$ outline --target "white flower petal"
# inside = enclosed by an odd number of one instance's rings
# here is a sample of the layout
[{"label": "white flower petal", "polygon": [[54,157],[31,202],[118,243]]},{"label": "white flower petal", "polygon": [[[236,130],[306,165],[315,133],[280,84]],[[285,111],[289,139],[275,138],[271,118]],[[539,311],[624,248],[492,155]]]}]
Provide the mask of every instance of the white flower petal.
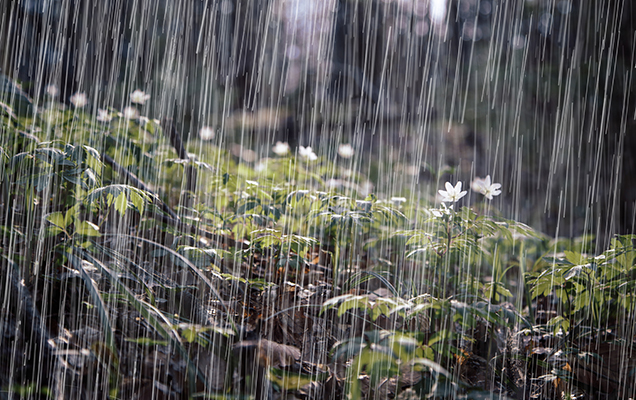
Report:
[{"label": "white flower petal", "polygon": [[471,185],[471,189],[485,196],[487,199],[492,200],[493,196],[498,196],[501,192],[501,183],[492,183],[490,175],[488,175],[483,179],[479,178],[475,178],[475,179]]},{"label": "white flower petal", "polygon": [[150,95],[145,93],[138,89],[136,90],[130,94],[130,99],[132,103],[143,104],[150,98]]},{"label": "white flower petal", "polygon": [[461,190],[462,186],[462,182],[458,181],[454,187],[450,182],[445,182],[446,191],[442,190],[438,191],[441,197],[441,202],[456,202],[464,196],[465,196],[467,192]]},{"label": "white flower petal", "polygon": [[137,109],[133,107],[127,107],[123,110],[123,114],[124,118],[129,119],[136,119],[139,115],[139,113]]},{"label": "white flower petal", "polygon": [[290,152],[290,148],[287,142],[283,143],[284,142],[277,141],[276,145],[272,148],[273,152],[279,156],[283,156]]},{"label": "white flower petal", "polygon": [[58,89],[56,85],[52,84],[50,84],[45,87],[45,90],[48,95],[52,97],[56,97],[58,93]]},{"label": "white flower petal", "polygon": [[317,159],[317,155],[315,154],[310,146],[307,147],[299,146],[299,155],[305,159],[310,161],[314,161]]},{"label": "white flower petal", "polygon": [[354,155],[354,151],[353,147],[349,144],[341,144],[338,149],[338,153],[341,157],[346,158],[350,158]]},{"label": "white flower petal", "polygon": [[213,129],[212,128],[207,126],[203,126],[199,131],[199,135],[202,140],[210,140],[214,138],[215,137],[215,133]]},{"label": "white flower petal", "polygon": [[98,109],[98,114],[96,118],[97,121],[104,122],[108,122],[112,120],[112,116],[109,114],[108,110],[100,109]]},{"label": "white flower petal", "polygon": [[75,107],[79,108],[83,108],[88,102],[88,100],[86,94],[82,92],[77,92],[79,93],[76,93],[70,97],[70,101]]},{"label": "white flower petal", "polygon": [[441,197],[441,201],[443,202],[447,201],[451,201],[448,192],[443,190],[438,190],[438,192]]}]

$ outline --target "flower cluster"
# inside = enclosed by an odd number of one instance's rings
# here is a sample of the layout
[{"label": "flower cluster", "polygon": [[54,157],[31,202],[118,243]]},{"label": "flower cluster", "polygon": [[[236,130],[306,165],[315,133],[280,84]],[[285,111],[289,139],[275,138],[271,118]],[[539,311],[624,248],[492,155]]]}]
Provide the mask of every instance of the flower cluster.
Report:
[{"label": "flower cluster", "polygon": [[[492,183],[490,175],[487,175],[485,179],[477,178],[471,183],[471,189],[485,196],[487,199],[492,200],[494,196],[501,194],[501,184],[497,183]],[[462,182],[458,181],[454,187],[450,182],[446,182],[445,185],[446,190],[438,190],[442,202],[456,202],[466,195],[468,191],[462,191]]]},{"label": "flower cluster", "polygon": [[[298,152],[299,156],[307,161],[314,161],[318,158],[316,154],[310,146],[304,147],[299,145]],[[283,156],[287,155],[290,151],[290,147],[287,142],[283,142],[277,141],[275,146],[272,147],[272,151],[279,156]],[[354,154],[354,148],[349,144],[341,144],[338,148],[338,154],[343,158],[351,158]]]},{"label": "flower cluster", "polygon": [[[88,103],[88,96],[83,92],[76,92],[69,99],[75,108],[84,108]],[[130,102],[138,104],[144,104],[150,97],[150,95],[138,89],[130,94]],[[140,117],[139,112],[135,107],[127,107],[122,110],[122,113],[117,113],[117,116],[129,119],[145,118],[147,122],[148,119],[144,117]],[[95,120],[102,122],[108,122],[112,120],[113,116],[106,109],[98,109],[98,113]],[[44,88],[49,96],[54,97],[58,94],[58,90],[56,86],[51,84]]]},{"label": "flower cluster", "polygon": [[[314,161],[318,158],[310,146],[307,147],[299,146],[298,150],[298,154],[304,159],[308,161]],[[273,145],[272,151],[279,156],[283,156],[287,155],[290,151],[290,145],[286,142],[282,142],[278,141],[274,147]]]},{"label": "flower cluster", "polygon": [[290,149],[290,148],[287,142],[283,143],[284,142],[277,141],[276,145],[272,149],[274,153],[280,156],[283,156],[289,153]]},{"label": "flower cluster", "polygon": [[306,160],[310,161],[314,161],[317,159],[317,155],[313,152],[312,148],[308,146],[308,147],[299,146],[299,150],[298,151],[300,156]]}]

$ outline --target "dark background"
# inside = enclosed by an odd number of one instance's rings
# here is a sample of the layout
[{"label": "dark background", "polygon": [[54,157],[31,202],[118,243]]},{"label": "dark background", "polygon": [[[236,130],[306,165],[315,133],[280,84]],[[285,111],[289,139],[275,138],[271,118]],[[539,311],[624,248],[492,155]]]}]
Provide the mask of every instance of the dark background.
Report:
[{"label": "dark background", "polygon": [[170,1],[8,1],[1,2],[0,65],[3,73],[19,81],[36,104],[45,103],[44,87],[51,82],[60,88],[59,100],[66,102],[77,90],[89,94],[89,111],[108,106],[119,109],[129,104],[128,94],[139,87],[153,96],[142,112],[152,118],[174,118],[184,136],[194,137],[202,125],[212,126],[223,139],[224,146],[238,140],[264,157],[277,139],[296,145],[311,145],[323,155],[333,157],[337,143],[352,143],[357,150],[355,166],[372,177],[380,194],[431,195],[446,180],[462,179],[466,187],[473,177],[489,174],[504,186],[502,195],[493,202],[506,216],[520,220],[554,236],[598,235],[601,247],[612,234],[633,232],[635,199],[635,108],[633,82],[636,8],[631,1],[539,1],[449,0],[442,20],[435,20],[426,1],[347,0],[284,2],[276,0]]}]

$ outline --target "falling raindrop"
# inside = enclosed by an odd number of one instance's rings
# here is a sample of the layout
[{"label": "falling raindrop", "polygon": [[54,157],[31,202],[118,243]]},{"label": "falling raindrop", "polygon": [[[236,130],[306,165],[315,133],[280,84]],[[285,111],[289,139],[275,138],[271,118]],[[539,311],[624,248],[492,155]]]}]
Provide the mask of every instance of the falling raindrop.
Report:
[{"label": "falling raindrop", "polygon": [[510,0],[381,0],[57,1],[0,1],[0,398],[188,398],[192,397],[317,398],[636,398],[634,344],[634,229],[636,222],[635,114],[634,79],[636,6],[630,1]]}]

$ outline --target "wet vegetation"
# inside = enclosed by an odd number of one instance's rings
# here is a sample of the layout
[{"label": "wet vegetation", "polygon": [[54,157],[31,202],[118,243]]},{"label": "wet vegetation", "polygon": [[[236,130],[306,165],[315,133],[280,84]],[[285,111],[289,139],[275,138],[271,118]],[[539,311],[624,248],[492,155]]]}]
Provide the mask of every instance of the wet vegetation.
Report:
[{"label": "wet vegetation", "polygon": [[[305,8],[271,0],[261,2],[228,0],[222,2],[171,4],[56,4],[38,9],[37,2],[6,2],[0,31],[0,167],[0,399],[244,399],[627,399],[636,397],[636,267],[631,156],[633,40],[630,5],[541,1],[479,1],[419,2],[339,0]],[[55,48],[67,39],[71,50]],[[34,45],[21,51],[26,39]]]},{"label": "wet vegetation", "polygon": [[[33,118],[21,118],[5,106],[2,117],[2,199],[3,397],[41,397],[184,398],[193,397],[288,396],[319,398],[413,397],[460,398],[555,398],[586,395],[622,397],[634,392],[633,322],[636,251],[630,235],[615,237],[606,251],[594,251],[592,237],[553,240],[521,223],[503,218],[490,202],[502,192],[489,178],[473,180],[470,190],[448,183],[438,193],[441,204],[423,200],[416,204],[399,197],[384,199],[363,192],[366,177],[347,168],[351,149],[344,145],[335,161],[318,156],[309,148],[301,148],[295,156],[284,142],[273,147],[271,157],[251,166],[209,141],[187,142],[188,158],[179,158],[169,131],[158,121],[138,116],[137,109],[101,111],[97,119],[78,106],[70,109],[52,101]],[[347,182],[350,195],[340,195],[333,181]],[[478,200],[463,207],[468,191]]]}]

